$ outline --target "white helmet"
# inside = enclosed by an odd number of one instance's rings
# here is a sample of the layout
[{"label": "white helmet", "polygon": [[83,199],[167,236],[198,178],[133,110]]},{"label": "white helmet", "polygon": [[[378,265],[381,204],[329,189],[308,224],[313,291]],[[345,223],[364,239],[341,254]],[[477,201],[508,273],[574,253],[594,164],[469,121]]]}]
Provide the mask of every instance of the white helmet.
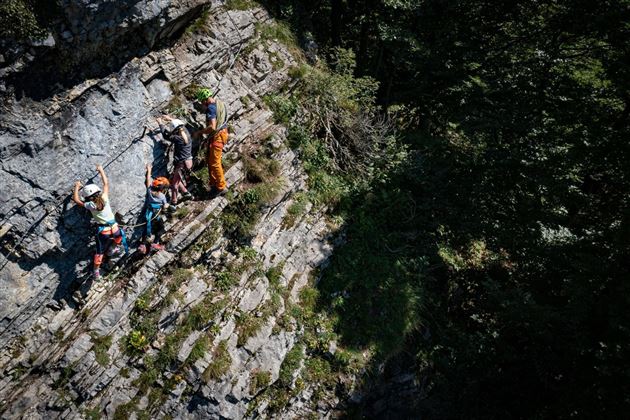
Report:
[{"label": "white helmet", "polygon": [[176,119],[172,119],[169,124],[169,132],[172,132],[178,128],[185,125],[185,124],[182,120]]},{"label": "white helmet", "polygon": [[81,191],[81,196],[84,200],[102,191],[100,187],[94,184],[88,184],[83,187]]}]

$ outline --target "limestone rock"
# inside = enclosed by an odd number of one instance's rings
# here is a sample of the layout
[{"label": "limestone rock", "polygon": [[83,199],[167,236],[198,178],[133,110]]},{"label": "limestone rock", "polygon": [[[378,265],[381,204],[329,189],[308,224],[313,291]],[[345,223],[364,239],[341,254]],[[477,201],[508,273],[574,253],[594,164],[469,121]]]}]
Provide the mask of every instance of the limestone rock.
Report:
[{"label": "limestone rock", "polygon": [[[283,359],[296,342],[298,331],[276,328],[286,303],[273,305],[273,313],[264,312],[273,292],[264,278],[264,271],[283,262],[281,285],[288,288],[282,298],[295,303],[313,268],[323,265],[332,251],[323,217],[303,218],[289,228],[283,225],[292,194],[306,190],[306,176],[296,155],[285,147],[286,130],[274,123],[272,111],[264,108],[262,96],[279,91],[289,80],[286,69],[295,62],[286,47],[270,41],[249,51],[242,46],[254,40],[256,24],[270,20],[262,8],[227,11],[221,2],[203,0],[108,2],[89,0],[63,0],[64,25],[30,55],[27,49],[1,63],[0,74],[13,76],[0,82],[4,98],[0,114],[0,191],[0,216],[0,418],[80,418],[95,407],[110,419],[121,405],[130,403],[150,412],[151,417],[243,419],[252,403],[251,372],[269,371],[271,384],[278,379]],[[152,163],[155,175],[166,175],[170,169],[168,147],[157,130],[154,118],[179,100],[191,126],[201,126],[205,119],[179,92],[193,83],[213,87],[229,108],[234,131],[223,153],[233,162],[246,150],[269,148],[280,167],[284,181],[273,203],[263,209],[249,245],[256,254],[256,265],[242,270],[229,288],[216,286],[216,274],[229,270],[227,262],[240,261],[239,248],[225,231],[219,214],[231,204],[226,197],[186,204],[191,213],[167,222],[167,249],[145,257],[130,256],[121,270],[96,283],[89,277],[94,246],[89,213],[71,203],[70,194],[74,180],[99,183],[94,170],[96,164],[104,165],[111,184],[111,205],[130,224],[143,223],[144,163]],[[77,62],[88,63],[75,78],[32,72],[36,64],[46,68],[47,60],[64,51],[74,54]],[[155,346],[138,344],[137,354],[125,347],[129,336],[145,312],[156,308],[157,314],[149,327],[157,330]],[[242,346],[238,346],[236,312],[258,314],[262,324]],[[239,195],[246,186],[244,163],[236,161],[225,174],[232,195]],[[202,5],[210,6],[205,31],[187,34],[183,28],[200,15]],[[111,338],[107,363],[97,361],[92,335]],[[153,362],[164,355],[173,336],[177,346],[151,382],[146,374]],[[210,348],[194,363],[185,363],[200,336],[207,335]],[[137,385],[144,380],[161,397],[154,407]],[[132,252],[143,233],[143,226],[126,228]],[[191,321],[192,310],[202,303],[207,306],[202,327]],[[188,271],[173,286],[168,282],[182,266]],[[137,299],[152,293],[144,309],[138,309]],[[274,71],[270,51],[285,64]],[[78,289],[82,294],[81,305],[71,297]],[[310,413],[303,407],[297,417]],[[261,413],[268,403],[261,401]]]}]

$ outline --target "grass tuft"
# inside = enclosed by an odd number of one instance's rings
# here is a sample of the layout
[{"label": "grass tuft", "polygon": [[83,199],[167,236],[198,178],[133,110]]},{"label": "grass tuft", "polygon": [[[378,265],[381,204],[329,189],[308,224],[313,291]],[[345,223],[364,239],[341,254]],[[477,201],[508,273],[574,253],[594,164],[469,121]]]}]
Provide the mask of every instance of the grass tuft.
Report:
[{"label": "grass tuft", "polygon": [[298,369],[301,363],[304,356],[304,346],[301,344],[296,344],[287,354],[281,365],[279,374],[279,378],[280,384],[287,387],[291,385],[295,371]]},{"label": "grass tuft", "polygon": [[112,341],[112,336],[108,335],[100,337],[94,333],[91,337],[91,340],[93,344],[92,350],[94,351],[96,360],[101,366],[105,367],[109,366],[110,360],[108,353],[109,348],[111,347]]},{"label": "grass tuft", "polygon": [[241,314],[237,320],[237,330],[238,336],[237,345],[242,346],[246,343],[248,339],[254,336],[262,327],[264,325],[265,319],[264,317],[257,317],[251,314]]},{"label": "grass tuft", "polygon": [[225,7],[229,10],[248,10],[258,6],[258,5],[259,4],[254,1],[250,0],[227,0],[225,3]]},{"label": "grass tuft", "polygon": [[212,354],[212,362],[208,366],[202,375],[203,379],[207,382],[220,379],[224,375],[225,375],[231,366],[232,360],[227,348],[227,340],[222,340]]},{"label": "grass tuft", "polygon": [[264,207],[270,204],[279,193],[282,180],[276,178],[273,182],[261,183],[253,187],[242,193],[228,205],[222,214],[222,218],[225,229],[227,233],[235,236],[239,239],[245,241],[251,239],[254,227],[258,221]]},{"label": "grass tuft", "polygon": [[292,203],[288,206],[287,212],[283,219],[282,226],[285,229],[289,229],[293,227],[298,219],[305,213],[309,202],[306,194],[301,192],[294,195]]},{"label": "grass tuft", "polygon": [[273,290],[278,290],[280,287],[280,281],[284,267],[284,262],[277,265],[269,268],[265,274],[269,281],[270,285]]},{"label": "grass tuft", "polygon": [[203,357],[208,350],[211,344],[210,340],[208,336],[204,334],[197,340],[193,346],[189,355],[186,361],[186,363],[190,365],[195,363],[195,362]]},{"label": "grass tuft", "polygon": [[190,213],[190,209],[187,207],[182,207],[184,206],[180,207],[175,211],[174,216],[179,219],[181,219],[185,217]]},{"label": "grass tuft", "polygon": [[250,388],[250,394],[254,395],[260,390],[266,387],[270,384],[271,380],[271,373],[267,371],[254,370],[251,375]]}]

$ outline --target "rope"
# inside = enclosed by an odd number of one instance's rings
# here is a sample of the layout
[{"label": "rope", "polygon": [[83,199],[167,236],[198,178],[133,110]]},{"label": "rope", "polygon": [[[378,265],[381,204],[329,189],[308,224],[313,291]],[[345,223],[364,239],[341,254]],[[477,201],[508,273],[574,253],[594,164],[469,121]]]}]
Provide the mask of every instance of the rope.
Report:
[{"label": "rope", "polygon": [[[237,52],[234,55],[227,69],[221,73],[221,75],[216,85],[212,90],[213,94],[212,97],[216,97],[220,89],[220,86],[224,78],[226,73],[230,71],[234,66],[243,47],[244,43],[242,34],[238,26],[230,15],[229,10],[225,12],[237,33],[239,37],[238,48]],[[200,143],[200,146],[195,157],[195,165],[199,165],[205,158],[201,156],[205,151],[205,143],[209,142],[209,137],[204,140],[202,139]],[[230,117],[226,115],[226,124]],[[223,2],[224,7],[226,7],[225,0]],[[228,46],[228,51],[230,51],[230,46]]]},{"label": "rope", "polygon": [[[130,228],[134,228],[146,225],[149,222],[143,222],[145,223],[134,224],[136,225],[131,225],[119,224],[120,227]],[[160,208],[156,214],[151,218],[151,221],[155,220],[158,217],[162,210],[162,208]]]},{"label": "rope", "polygon": [[[11,249],[8,253],[8,255],[0,254],[5,259],[0,266],[0,272],[5,268],[9,261],[9,255],[15,254],[18,248],[26,238],[31,234],[34,229],[39,224],[48,216],[55,211],[58,206],[70,196],[71,198],[72,194],[69,195],[64,195],[53,201],[52,203],[42,202],[33,209],[35,209],[43,205],[47,206],[43,215],[37,221],[33,222],[25,232],[11,247]],[[112,159],[103,166],[104,169],[108,167],[121,156],[125,153],[136,143],[142,140],[146,133],[148,127],[144,126],[142,134],[138,137],[132,140],[128,146]],[[98,172],[88,179],[86,183],[90,183],[98,174]],[[8,219],[8,218],[3,220],[3,226]],[[61,216],[63,220],[63,212]],[[61,222],[65,225],[65,222]]]},{"label": "rope", "polygon": [[[221,76],[216,86],[213,90],[213,97],[216,96],[220,88],[223,79],[226,73],[232,69],[243,47],[243,38],[239,28],[231,16],[228,9],[226,13],[228,17],[235,29],[239,37],[239,47],[231,62],[226,71],[222,72]],[[222,4],[226,7],[225,3],[227,2],[224,0]]]},{"label": "rope", "polygon": [[[239,47],[226,71],[222,73],[220,78],[216,86],[213,90],[213,98],[219,92],[220,86],[225,75],[229,71],[233,68],[244,45],[242,33],[228,11],[227,10],[227,15],[239,37]],[[53,202],[53,208],[51,209],[47,208],[43,216],[31,225],[15,244],[12,248],[12,250],[9,255],[15,252],[16,249],[32,231],[34,227],[52,212],[68,197],[64,196]],[[105,165],[103,167],[104,169],[108,167],[121,156],[129,150],[136,142],[141,140],[145,136],[147,129],[145,125],[141,136],[131,141],[129,145]],[[0,267],[0,271],[4,269],[9,260],[8,256],[3,255],[4,261]],[[133,228],[145,225],[146,223],[135,225],[121,225],[121,226]],[[95,179],[98,174],[96,173],[86,181],[88,183]],[[14,212],[2,221],[3,226],[6,222],[15,212]],[[46,205],[45,201],[39,205]],[[222,5],[226,6],[224,0]]]}]

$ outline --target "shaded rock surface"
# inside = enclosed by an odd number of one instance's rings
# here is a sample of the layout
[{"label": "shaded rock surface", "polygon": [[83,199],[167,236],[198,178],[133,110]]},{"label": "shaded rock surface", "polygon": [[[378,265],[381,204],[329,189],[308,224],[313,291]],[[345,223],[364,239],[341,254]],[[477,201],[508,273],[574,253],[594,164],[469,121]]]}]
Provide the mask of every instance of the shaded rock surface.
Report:
[{"label": "shaded rock surface", "polygon": [[62,0],[56,6],[49,6],[45,13],[52,15],[51,32],[42,40],[17,42],[13,40],[0,40],[0,47],[5,58],[0,69],[0,92],[12,92],[19,96],[38,100],[47,99],[53,94],[73,85],[78,81],[103,76],[120,67],[134,57],[145,55],[159,43],[173,43],[192,19],[200,14],[204,6],[218,3],[205,0],[104,1]]},{"label": "shaded rock surface", "polygon": [[[296,61],[284,46],[273,43],[274,57],[282,57],[283,68],[274,70],[264,46],[257,43],[255,26],[270,19],[264,10],[228,11],[218,3],[212,3],[203,33],[186,33],[179,39],[131,60],[115,73],[82,81],[41,100],[17,93],[4,98],[0,120],[0,191],[0,246],[0,415],[4,418],[83,418],[89,411],[110,417],[143,411],[152,417],[193,418],[242,418],[265,410],[250,406],[261,386],[254,378],[265,377],[268,384],[277,380],[281,363],[296,341],[298,330],[277,324],[315,269],[323,264],[331,253],[330,228],[315,208],[288,227],[283,225],[293,194],[306,188],[306,179],[297,156],[285,146],[285,128],[274,124],[271,112],[264,108],[261,97],[291,83],[286,70]],[[268,149],[280,168],[272,201],[264,207],[246,250],[225,229],[220,213],[230,205],[226,197],[188,203],[188,213],[167,223],[167,248],[140,261],[128,264],[119,275],[92,285],[88,279],[93,246],[88,214],[70,203],[69,194],[74,180],[91,181],[96,163],[103,164],[110,179],[112,207],[132,223],[139,222],[144,199],[144,164],[152,161],[156,174],[168,173],[168,149],[155,129],[155,117],[181,97],[181,90],[192,84],[213,86],[228,106],[234,131],[224,154],[233,163],[225,175],[235,197],[250,187],[240,156]],[[146,46],[154,47],[160,39],[173,36],[200,13],[201,1],[116,2],[64,1],[69,21],[55,37],[57,44],[76,44],[78,56],[112,41],[123,42],[125,33],[142,34]],[[156,340],[137,345],[137,354],[124,350],[139,311],[154,311]],[[148,364],[166,354],[175,336],[179,339],[171,361],[157,379],[147,380]],[[203,116],[184,103],[191,127],[203,124]],[[264,272],[283,264],[278,284],[272,287]],[[31,89],[22,72],[15,70],[9,83]],[[79,287],[86,295],[84,306],[78,307],[69,296]],[[128,230],[132,249],[136,246],[143,227]],[[231,283],[222,283],[220,273],[230,273]],[[197,344],[202,337],[209,343],[200,352]],[[194,325],[180,338],[182,326]],[[203,325],[196,320],[203,309]],[[324,407],[317,415],[329,416]]]}]

